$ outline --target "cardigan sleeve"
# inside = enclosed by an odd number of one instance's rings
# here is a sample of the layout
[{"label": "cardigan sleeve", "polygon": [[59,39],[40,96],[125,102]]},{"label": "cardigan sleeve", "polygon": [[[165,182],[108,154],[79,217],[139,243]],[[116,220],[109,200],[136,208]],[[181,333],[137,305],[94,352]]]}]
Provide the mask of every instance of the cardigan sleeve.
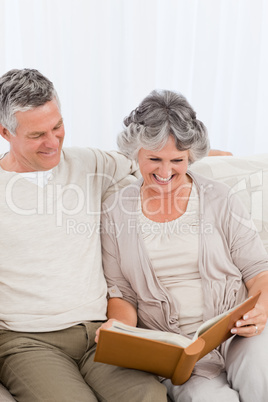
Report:
[{"label": "cardigan sleeve", "polygon": [[255,226],[248,212],[238,197],[234,195],[229,198],[229,217],[227,221],[228,223],[228,238],[231,255],[234,263],[240,270],[244,281],[246,282],[261,272],[268,270],[268,255],[262,242]]},{"label": "cardigan sleeve", "polygon": [[119,227],[113,219],[112,214],[106,211],[108,205],[104,203],[101,219],[102,252],[103,268],[108,287],[108,297],[118,297],[130,302],[137,309],[137,298],[136,294],[131,287],[130,284],[122,272],[120,264],[120,251],[118,245],[117,239],[120,229]]}]

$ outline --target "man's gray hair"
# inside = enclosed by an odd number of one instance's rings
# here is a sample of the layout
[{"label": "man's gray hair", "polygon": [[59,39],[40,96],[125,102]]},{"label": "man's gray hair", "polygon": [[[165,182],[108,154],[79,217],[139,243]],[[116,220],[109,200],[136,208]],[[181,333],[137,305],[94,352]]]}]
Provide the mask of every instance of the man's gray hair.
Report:
[{"label": "man's gray hair", "polygon": [[17,124],[15,113],[19,111],[25,111],[33,109],[55,99],[60,110],[60,104],[58,96],[54,87],[53,83],[38,71],[34,69],[13,69],[4,74],[0,79],[0,124],[4,127],[9,130],[11,134],[15,135]]},{"label": "man's gray hair", "polygon": [[148,150],[159,150],[164,147],[170,135],[174,136],[176,147],[179,151],[189,150],[189,164],[207,155],[209,148],[209,141],[206,127],[202,122],[196,119],[196,113],[183,95],[167,90],[154,90],[143,100],[137,108],[130,113],[124,120],[125,129],[118,135],[117,142],[120,151],[130,158],[137,159],[140,148],[144,148]]}]

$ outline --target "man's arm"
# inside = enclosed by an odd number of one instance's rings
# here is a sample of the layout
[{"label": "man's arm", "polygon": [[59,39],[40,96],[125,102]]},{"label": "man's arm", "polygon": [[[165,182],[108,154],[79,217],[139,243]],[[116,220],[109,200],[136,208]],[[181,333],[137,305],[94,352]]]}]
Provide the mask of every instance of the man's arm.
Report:
[{"label": "man's arm", "polygon": [[97,175],[103,175],[102,186],[102,202],[104,202],[110,195],[124,187],[136,181],[141,175],[137,163],[133,160],[129,159],[121,153],[116,151],[104,152],[99,150],[95,150],[95,152],[97,163]]}]

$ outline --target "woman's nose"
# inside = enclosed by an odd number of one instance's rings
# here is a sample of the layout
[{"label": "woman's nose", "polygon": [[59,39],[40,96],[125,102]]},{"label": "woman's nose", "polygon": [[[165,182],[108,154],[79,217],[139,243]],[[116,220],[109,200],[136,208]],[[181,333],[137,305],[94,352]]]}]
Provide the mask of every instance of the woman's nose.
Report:
[{"label": "woman's nose", "polygon": [[162,164],[159,168],[159,174],[162,178],[166,178],[170,177],[170,176],[172,173],[172,169],[170,165],[168,164]]}]

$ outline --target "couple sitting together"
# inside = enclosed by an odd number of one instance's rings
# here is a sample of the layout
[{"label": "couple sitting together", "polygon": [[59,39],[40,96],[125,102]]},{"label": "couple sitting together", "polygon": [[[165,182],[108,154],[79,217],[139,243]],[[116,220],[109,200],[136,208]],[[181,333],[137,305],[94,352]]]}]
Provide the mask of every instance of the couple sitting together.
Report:
[{"label": "couple sitting together", "polygon": [[[165,90],[151,92],[124,121],[125,128],[118,138],[119,152],[106,152],[89,148],[63,148],[64,126],[59,100],[53,84],[37,70],[10,70],[0,78],[0,134],[10,143],[10,151],[0,156],[0,215],[1,221],[0,244],[1,255],[0,268],[0,380],[18,402],[42,401],[57,402],[69,401],[148,402],[174,401],[265,402],[268,390],[268,376],[267,372],[268,256],[247,212],[236,196],[230,194],[227,186],[191,172],[191,164],[208,154],[209,146],[207,130],[183,95]],[[234,336],[198,362],[190,379],[184,385],[174,386],[169,379],[163,379],[149,373],[93,362],[100,328],[107,328],[114,319],[130,325],[191,335],[202,322],[232,307],[259,291],[261,295],[255,308],[247,312],[231,331]],[[84,235],[75,230],[75,225],[88,225],[96,230]]]}]

